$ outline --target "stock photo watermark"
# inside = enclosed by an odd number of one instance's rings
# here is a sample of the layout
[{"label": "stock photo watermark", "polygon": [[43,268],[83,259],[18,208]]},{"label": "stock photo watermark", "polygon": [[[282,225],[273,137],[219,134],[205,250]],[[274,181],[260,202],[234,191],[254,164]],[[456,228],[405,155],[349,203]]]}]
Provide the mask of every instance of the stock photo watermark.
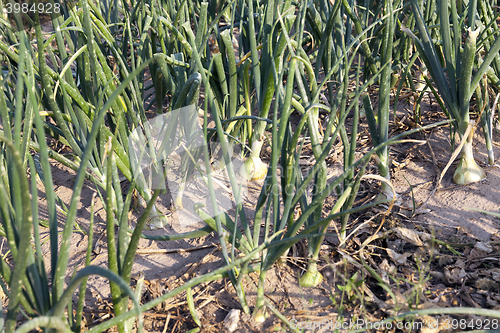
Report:
[{"label": "stock photo watermark", "polygon": [[444,330],[455,329],[468,330],[495,330],[500,327],[499,320],[486,318],[482,319],[454,319],[447,317],[440,319],[436,318],[428,319],[424,322],[420,321],[376,322],[371,322],[365,319],[347,319],[343,321],[338,321],[331,318],[326,318],[321,320],[311,321],[301,321],[294,318],[290,320],[290,328],[295,329],[318,331],[337,331],[344,332],[357,330],[376,331],[380,330],[385,331],[395,329],[409,331],[419,331],[424,328],[438,330],[436,329]]},{"label": "stock photo watermark", "polygon": [[[177,222],[184,226],[195,226],[204,222],[196,212],[201,208],[212,217],[232,209],[246,198],[247,186],[238,171],[244,166],[241,157],[234,146],[228,146],[230,159],[226,161],[221,152],[221,147],[219,143],[208,142],[204,137],[202,128],[198,122],[198,113],[194,104],[158,116],[146,122],[143,127],[136,128],[129,136],[129,150],[133,176],[138,188],[144,191],[158,190],[168,190],[172,198],[177,215]],[[236,190],[232,185],[228,173],[230,163],[237,182]],[[217,203],[217,211],[213,209],[212,195]],[[210,171],[206,166],[206,160],[210,160]]]}]

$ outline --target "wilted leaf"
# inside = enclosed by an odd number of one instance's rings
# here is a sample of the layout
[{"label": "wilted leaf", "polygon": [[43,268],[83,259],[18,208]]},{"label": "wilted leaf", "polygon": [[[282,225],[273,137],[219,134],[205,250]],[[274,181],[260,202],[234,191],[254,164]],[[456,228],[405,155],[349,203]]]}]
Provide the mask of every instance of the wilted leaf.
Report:
[{"label": "wilted leaf", "polygon": [[474,248],[486,253],[491,253],[493,250],[493,246],[492,248],[491,244],[483,242],[479,242],[474,245]]},{"label": "wilted leaf", "polygon": [[383,281],[389,284],[390,282],[388,278],[388,273],[391,273],[393,270],[386,259],[384,259],[378,268],[379,273]]},{"label": "wilted leaf", "polygon": [[470,258],[478,259],[479,258],[484,258],[486,255],[486,253],[482,251],[475,248],[472,248],[468,256]]},{"label": "wilted leaf", "polygon": [[422,232],[417,232],[418,235],[421,240],[425,242],[428,242],[432,240],[432,235],[428,234],[430,233]]},{"label": "wilted leaf", "polygon": [[468,255],[469,259],[475,259],[471,261],[469,265],[469,269],[475,269],[483,264],[483,262],[488,259],[486,259],[487,255],[488,254],[484,252],[473,247]]},{"label": "wilted leaf", "polygon": [[407,258],[411,256],[413,254],[407,252],[403,254],[400,254],[390,249],[386,249],[387,252],[389,256],[393,262],[399,265],[405,265],[406,263]]},{"label": "wilted leaf", "polygon": [[484,271],[483,270],[483,274],[491,276],[495,281],[500,282],[500,269],[498,268],[491,268],[491,269]]},{"label": "wilted leaf", "polygon": [[398,227],[399,228],[395,228],[395,233],[396,231],[397,236],[405,241],[417,246],[423,246],[424,244],[420,238],[419,237],[417,232],[406,228]]},{"label": "wilted leaf", "polygon": [[448,266],[444,268],[444,273],[446,280],[449,284],[461,284],[467,275],[464,269],[464,265],[463,261],[459,260],[458,259],[456,264],[452,266]]},{"label": "wilted leaf", "polygon": [[465,263],[462,259],[458,259],[455,264],[455,266],[456,266],[463,269],[465,268]]},{"label": "wilted leaf", "polygon": [[439,266],[443,267],[444,266],[449,264],[453,262],[453,257],[448,255],[440,255],[438,261]]},{"label": "wilted leaf", "polygon": [[414,215],[417,215],[424,214],[432,212],[432,210],[430,209],[423,208],[419,208],[415,211]]}]

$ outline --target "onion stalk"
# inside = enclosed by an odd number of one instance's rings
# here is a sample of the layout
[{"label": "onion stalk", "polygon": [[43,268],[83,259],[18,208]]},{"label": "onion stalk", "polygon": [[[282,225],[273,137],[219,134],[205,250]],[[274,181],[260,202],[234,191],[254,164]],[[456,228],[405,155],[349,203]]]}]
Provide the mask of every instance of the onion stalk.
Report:
[{"label": "onion stalk", "polygon": [[[385,27],[382,39],[380,65],[379,89],[378,90],[379,96],[377,112],[375,115],[368,95],[364,94],[362,98],[373,146],[376,146],[387,141],[388,137],[390,108],[390,93],[391,87],[392,59],[394,31],[394,15],[391,1],[385,1],[384,6],[385,13],[388,14],[384,22]],[[389,151],[387,145],[377,152],[377,163],[380,175],[390,181],[390,164]],[[382,181],[381,195],[389,198],[393,196],[388,183]],[[365,62],[370,63],[374,63],[373,59],[369,56],[371,53],[365,51]],[[357,20],[356,16],[351,13],[351,19]],[[375,70],[372,70],[372,74],[375,75]],[[370,48],[366,44],[365,49]]]},{"label": "onion stalk", "polygon": [[495,165],[495,160],[492,141],[493,133],[493,126],[494,116],[500,94],[497,94],[492,107],[490,107],[489,100],[488,87],[487,83],[488,81],[486,77],[476,90],[478,105],[482,111],[481,114],[481,119],[485,141],[487,151],[488,159],[488,163],[491,167]]},{"label": "onion stalk", "polygon": [[[344,168],[344,173],[330,182],[326,182],[326,171],[323,175],[321,169],[326,169],[325,160],[332,148],[350,111],[357,104],[362,91],[372,84],[380,71],[366,81],[356,93],[349,106],[342,102],[338,115],[331,114],[325,133],[332,133],[321,140],[318,129],[318,109],[324,106],[318,102],[322,86],[331,81],[331,77],[342,61],[345,61],[345,70],[348,71],[355,56],[346,61],[348,52],[358,41],[359,36],[343,51],[346,59],[338,58],[325,69],[326,75],[319,85],[312,66],[300,48],[301,42],[295,42],[298,46],[297,55],[292,56],[288,66],[289,70],[284,93],[277,95],[273,117],[273,134],[271,164],[256,209],[255,225],[260,225],[264,208],[273,207],[273,229],[275,234],[286,230],[286,234],[281,238],[283,243],[269,249],[263,256],[260,273],[254,317],[259,320],[265,319],[264,285],[266,273],[296,242],[297,237],[308,237],[310,255],[307,272],[298,280],[302,286],[311,287],[318,285],[324,279],[318,268],[318,263],[320,248],[330,221],[347,214],[339,212],[353,203],[361,176],[370,157],[366,156]],[[310,136],[315,162],[308,174],[303,176],[299,164],[302,148],[297,141],[307,125]],[[357,179],[344,188],[330,212],[330,217],[322,219],[321,208],[326,197],[341,186],[359,165],[361,167]],[[296,85],[300,88],[301,102],[292,105],[303,115],[293,134],[289,129],[289,122],[293,92]],[[280,165],[282,170],[281,179],[282,198],[279,197],[279,191],[275,191],[278,180],[277,170]],[[282,84],[283,74],[275,74],[278,92],[283,91]],[[298,219],[289,219],[298,203],[302,212]],[[312,184],[315,188],[311,199],[307,198],[306,190]],[[305,75],[294,77],[294,73],[300,73],[302,68],[298,66],[299,61],[303,67]],[[269,215],[265,222],[266,235],[270,226]],[[254,241],[259,239],[258,229],[254,229]],[[333,16],[340,6],[338,1],[338,7],[329,14]],[[339,78],[347,81],[348,76],[344,75]],[[284,96],[284,103],[280,104],[280,96]],[[284,205],[283,210],[278,206],[281,201]],[[306,10],[303,3],[299,12]],[[326,29],[324,34],[329,35],[331,31]],[[302,27],[296,26],[297,31],[302,31]],[[278,123],[278,107],[281,112]],[[289,46],[289,50],[293,52],[294,48]],[[306,82],[312,86],[306,88]],[[301,106],[303,102],[307,107]],[[304,76],[309,80],[304,81]]]},{"label": "onion stalk", "polygon": [[[385,8],[387,16],[381,52],[381,65],[386,67],[384,67],[380,76],[379,98],[378,107],[378,128],[377,128],[379,140],[377,144],[383,143],[388,140],[390,105],[390,90],[391,88],[390,81],[392,69],[392,50],[394,31],[394,19],[392,11],[392,1],[386,1]],[[380,175],[390,181],[389,151],[387,146],[378,152],[378,156],[380,161],[378,165]],[[383,195],[389,197],[388,193],[392,193],[387,182],[382,182],[381,187]]]}]

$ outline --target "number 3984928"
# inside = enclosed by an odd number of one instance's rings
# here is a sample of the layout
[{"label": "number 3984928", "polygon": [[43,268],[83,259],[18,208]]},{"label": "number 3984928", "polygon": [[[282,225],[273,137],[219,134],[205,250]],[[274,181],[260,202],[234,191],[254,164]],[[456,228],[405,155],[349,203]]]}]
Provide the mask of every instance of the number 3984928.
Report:
[{"label": "number 3984928", "polygon": [[42,2],[34,1],[36,2],[30,1],[26,2],[17,2],[13,3],[11,2],[7,2],[3,4],[3,12],[7,14],[28,14],[38,12],[38,14],[61,14],[61,5],[58,3]]}]

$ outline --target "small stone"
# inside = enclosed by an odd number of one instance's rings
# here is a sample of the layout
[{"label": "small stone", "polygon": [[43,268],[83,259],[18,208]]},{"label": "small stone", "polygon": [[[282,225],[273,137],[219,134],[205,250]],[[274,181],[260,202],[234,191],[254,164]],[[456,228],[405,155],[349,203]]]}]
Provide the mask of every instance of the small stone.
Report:
[{"label": "small stone", "polygon": [[229,333],[234,332],[237,328],[240,317],[240,310],[236,309],[232,309],[227,315],[225,319],[224,320],[224,326]]}]

